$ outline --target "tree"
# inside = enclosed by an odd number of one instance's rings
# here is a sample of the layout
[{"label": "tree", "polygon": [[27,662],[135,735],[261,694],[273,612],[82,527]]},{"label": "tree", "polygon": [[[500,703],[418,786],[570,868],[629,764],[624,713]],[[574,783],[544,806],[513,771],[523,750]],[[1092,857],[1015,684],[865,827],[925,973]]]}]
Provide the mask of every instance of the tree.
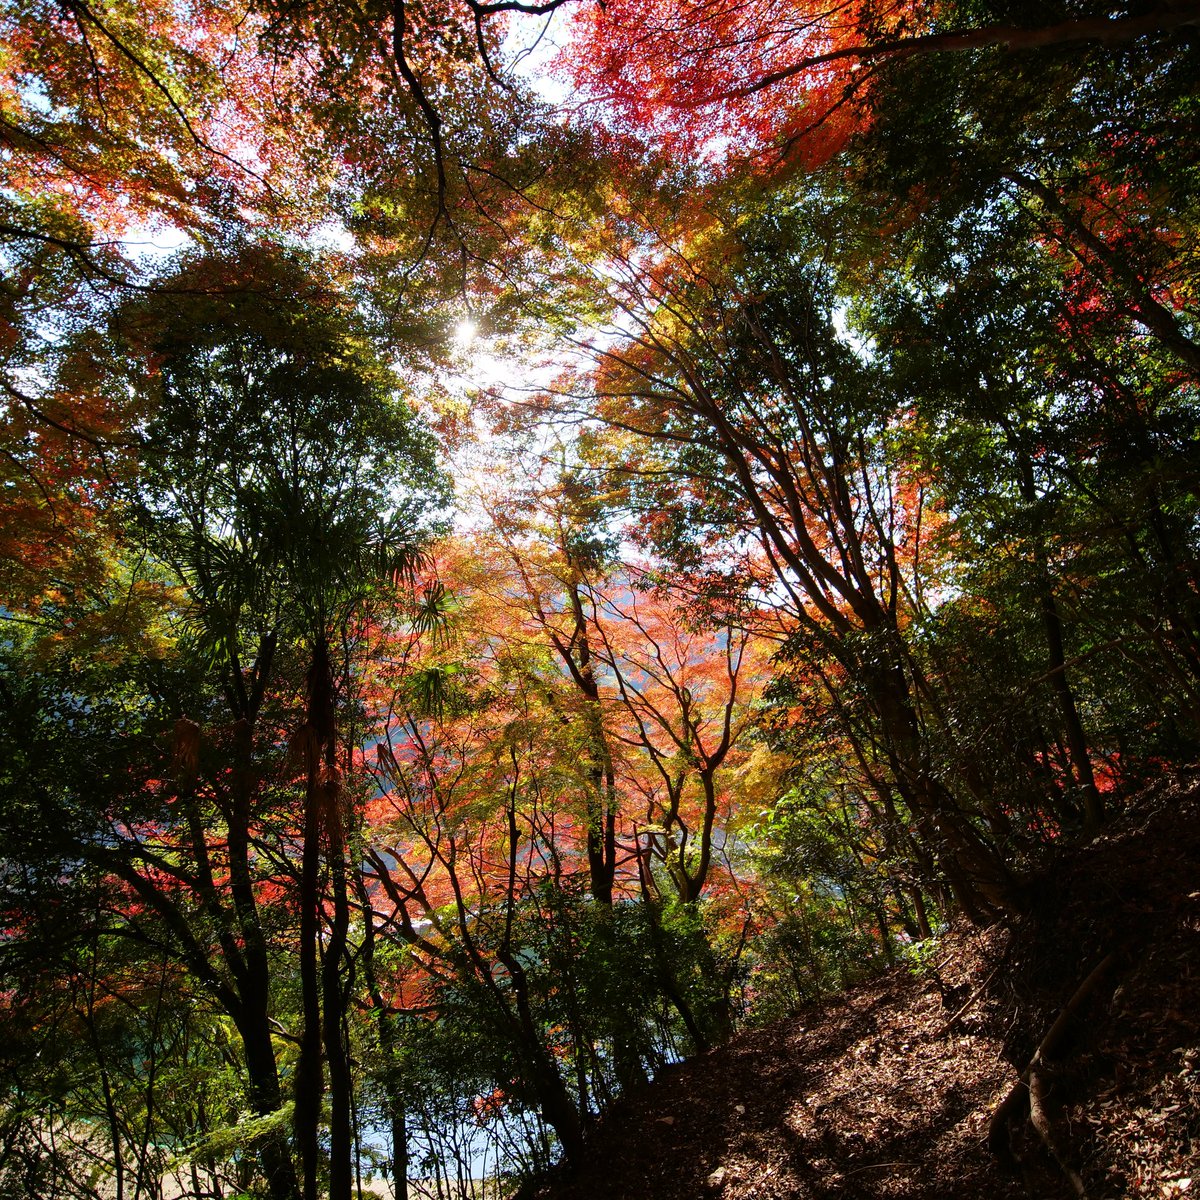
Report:
[{"label": "tree", "polygon": [[926,724],[939,718],[922,669],[910,649],[907,630],[922,604],[922,493],[900,457],[888,427],[898,418],[888,396],[873,389],[871,371],[833,329],[828,284],[805,263],[798,228],[781,212],[766,210],[720,241],[708,233],[695,259],[677,257],[648,274],[632,263],[648,293],[642,301],[632,285],[624,319],[635,331],[624,343],[599,349],[594,399],[604,420],[619,434],[611,460],[619,471],[635,456],[626,443],[630,434],[656,450],[656,460],[628,471],[635,497],[661,515],[648,525],[654,544],[687,565],[733,559],[735,573],[773,592],[792,625],[791,654],[808,655],[841,697],[847,719],[868,721],[855,733],[859,753],[878,758],[884,774],[913,813],[968,911],[996,914],[1015,904],[1009,873],[996,849],[970,821],[928,759]]},{"label": "tree", "polygon": [[[1170,742],[1182,734],[1169,710],[1189,711],[1190,549],[1172,514],[1189,507],[1194,471],[1183,448],[1192,419],[1194,306],[1188,279],[1195,227],[1190,198],[1179,189],[1189,152],[1172,136],[1196,68],[1185,47],[1166,43],[1142,54],[1155,62],[1154,81],[1131,71],[1129,53],[1095,53],[1078,65],[1031,59],[1019,74],[993,62],[985,74],[944,59],[921,73],[930,90],[919,106],[909,96],[913,64],[897,69],[880,96],[877,125],[864,141],[854,174],[856,193],[877,213],[884,179],[892,197],[890,250],[852,280],[860,332],[889,363],[899,387],[913,398],[925,459],[962,532],[966,588],[987,600],[997,637],[1019,634],[1032,658],[1013,706],[1037,713],[1044,733],[1010,738],[1010,745],[1062,742],[1068,810],[1080,804],[1099,819],[1092,769],[1123,743],[1127,761],[1148,712]],[[1151,659],[1176,698],[1163,707],[1135,682]],[[1042,714],[1029,697],[1053,693],[1057,715]],[[976,114],[946,141],[949,114]],[[871,218],[850,208],[842,227]],[[1012,777],[1030,776],[1032,753]],[[1104,711],[1116,706],[1125,714],[1110,723]],[[1010,720],[997,710],[995,728]]]},{"label": "tree", "polygon": [[[536,747],[540,723],[530,717],[520,681],[510,704],[501,674],[490,691],[468,676],[453,649],[423,646],[420,636],[403,650],[424,667],[402,672],[399,688],[387,706],[387,723],[375,751],[385,789],[373,807],[371,843],[365,851],[371,869],[372,899],[381,933],[411,948],[413,960],[434,988],[460,986],[472,993],[497,1042],[497,1053],[513,1055],[517,1081],[496,1080],[497,1086],[516,1086],[522,1101],[537,1106],[571,1159],[582,1147],[581,1109],[587,1100],[572,1098],[551,1048],[531,977],[533,965],[523,944],[522,912],[547,870],[555,888],[571,889],[571,875],[554,830],[555,768]],[[432,691],[428,681],[440,676],[443,681]]]},{"label": "tree", "polygon": [[[252,728],[280,639],[298,637],[307,655],[305,721],[295,735],[306,777],[299,892],[299,972],[304,1015],[296,1077],[296,1114],[306,1196],[315,1197],[322,1051],[331,1071],[331,1194],[349,1197],[351,1184],[350,1064],[342,1030],[353,968],[347,941],[350,917],[346,817],[338,762],[337,684],[330,652],[334,638],[352,639],[372,589],[407,578],[415,564],[423,513],[440,491],[430,444],[391,394],[391,380],[332,318],[323,328],[286,310],[264,311],[241,304],[212,324],[195,311],[157,344],[162,384],[155,424],[150,428],[150,513],[178,524],[162,548],[178,562],[227,657],[234,712]],[[249,695],[243,682],[238,643],[247,617],[260,629]],[[318,966],[321,861],[329,874],[333,913]],[[408,481],[402,493],[396,483],[402,470]]]},{"label": "tree", "polygon": [[951,53],[968,55],[997,48],[1051,54],[1061,49],[1076,52],[1091,45],[1115,46],[1184,31],[1200,22],[1200,9],[1189,3],[1117,11],[1101,6],[1042,6],[1024,11],[1018,6],[947,3],[929,6],[841,3],[831,6],[796,3],[783,7],[754,0],[720,7],[703,0],[681,6],[624,1],[585,9],[576,18],[576,38],[564,59],[577,84],[630,128],[651,133],[679,152],[695,151],[762,171],[788,164],[823,165],[870,119],[879,75],[891,65]]},{"label": "tree", "polygon": [[[576,736],[587,781],[588,860],[593,897],[606,906],[640,892],[653,944],[656,975],[698,1047],[720,1041],[729,1032],[729,995],[718,986],[723,972],[698,908],[706,890],[727,890],[737,810],[730,784],[748,732],[751,706],[762,685],[762,644],[731,614],[715,615],[682,587],[667,585],[644,563],[619,560],[610,494],[589,484],[586,464],[568,470],[559,464],[548,479],[531,481],[511,495],[485,500],[511,579],[502,590],[515,627],[510,634],[531,645],[549,645],[560,669],[539,674],[540,685],[564,734]],[[687,998],[688,980],[677,977],[662,923],[665,914],[705,964],[718,999],[706,998],[698,1015]],[[633,1079],[637,1053],[630,1047],[625,1059]]]},{"label": "tree", "polygon": [[[350,991],[344,801],[336,766],[336,681],[329,648],[334,637],[348,654],[372,588],[390,589],[415,560],[428,508],[444,495],[430,443],[396,393],[394,379],[364,350],[333,293],[320,288],[301,266],[248,252],[239,259],[195,264],[178,272],[175,291],[188,298],[126,306],[115,315],[109,387],[136,391],[153,416],[142,432],[139,471],[125,491],[142,548],[173,574],[184,639],[172,656],[193,672],[206,663],[216,694],[191,675],[191,691],[163,688],[144,700],[159,729],[173,722],[174,766],[164,771],[154,743],[128,741],[134,774],[114,781],[125,816],[93,811],[68,787],[63,801],[81,806],[73,853],[93,870],[115,880],[136,934],[180,964],[238,1029],[251,1108],[264,1120],[257,1150],[273,1196],[296,1193],[291,1157],[277,1120],[284,1105],[275,1040],[280,1005],[292,986],[291,968],[278,957],[279,919],[293,903],[299,913],[300,1029],[296,1127],[309,1191],[315,1193],[323,1058],[331,1064],[333,1178],[338,1194],[350,1194],[349,1062],[341,1028]],[[303,802],[300,806],[281,748],[288,725],[303,762]],[[325,869],[333,904],[322,969],[316,961]],[[308,675],[308,699],[303,723],[287,711],[298,670]],[[188,283],[217,275],[238,283],[224,298]],[[265,296],[246,286],[255,279],[272,282]],[[300,305],[324,298],[320,317]]]}]

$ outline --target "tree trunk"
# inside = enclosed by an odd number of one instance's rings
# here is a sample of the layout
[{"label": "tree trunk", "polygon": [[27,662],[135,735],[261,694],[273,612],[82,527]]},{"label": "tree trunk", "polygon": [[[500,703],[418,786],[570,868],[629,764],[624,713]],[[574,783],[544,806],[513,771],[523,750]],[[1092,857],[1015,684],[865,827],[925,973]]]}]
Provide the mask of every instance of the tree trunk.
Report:
[{"label": "tree trunk", "polygon": [[[252,1012],[250,1004],[236,1022],[241,1039],[248,1081],[248,1100],[256,1116],[268,1116],[279,1111],[282,1101],[279,1077],[266,1007],[255,1003]],[[266,1134],[256,1148],[272,1200],[294,1200],[298,1193],[298,1182],[288,1145],[281,1129]]]},{"label": "tree trunk", "polygon": [[[277,1113],[283,1103],[270,1023],[270,963],[253,884],[250,828],[254,794],[253,742],[257,703],[250,703],[235,727],[235,789],[227,827],[230,888],[240,936],[242,969],[232,971],[237,980],[241,1009],[234,1018],[242,1043],[248,1079],[248,1099],[257,1117]],[[289,1147],[281,1130],[266,1134],[256,1150],[272,1200],[296,1200],[299,1186]],[[270,668],[268,662],[257,673],[265,677]],[[273,640],[269,641],[264,654],[273,654]],[[197,825],[197,838],[204,837]]]},{"label": "tree trunk", "polygon": [[595,677],[594,661],[588,636],[587,619],[579,583],[572,583],[568,588],[574,627],[570,646],[558,645],[559,652],[584,700],[584,717],[588,743],[587,774],[589,784],[588,807],[587,852],[592,896],[599,903],[610,907],[613,901],[616,855],[615,818],[616,813],[615,772],[600,709],[600,693]]},{"label": "tree trunk", "polygon": [[[973,922],[981,925],[1005,915],[1016,915],[1020,909],[1011,875],[1001,857],[981,837],[947,789],[933,777],[925,763],[921,735],[903,668],[896,662],[871,665],[857,665],[878,716],[897,786],[917,821],[918,830],[938,861],[960,906]],[[888,629],[887,634],[898,640],[900,634]]]},{"label": "tree trunk", "polygon": [[379,1078],[383,1094],[383,1105],[391,1139],[392,1152],[390,1173],[394,1200],[408,1200],[408,1165],[406,1117],[404,1100],[395,1080],[398,1067],[396,1051],[396,1035],[391,1014],[382,994],[374,964],[375,935],[374,916],[370,897],[361,872],[355,872],[351,877],[362,918],[364,930],[361,957],[363,981],[376,1018],[382,1063]]},{"label": "tree trunk", "polygon": [[[1040,613],[1046,640],[1049,678],[1057,700],[1073,771],[1083,800],[1085,833],[1092,834],[1097,832],[1104,819],[1103,799],[1096,785],[1086,738],[1068,676],[1061,619],[1054,596],[1052,579],[1039,521],[1033,532],[1034,567]],[[1038,500],[1032,462],[1026,449],[1008,421],[1003,426],[1017,456],[1022,499],[1032,511]]]},{"label": "tree trunk", "polygon": [[334,737],[333,681],[325,639],[319,639],[313,648],[308,676],[306,721],[296,736],[305,761],[307,775],[304,814],[304,839],[301,858],[299,971],[301,988],[302,1023],[299,1055],[294,1078],[295,1092],[294,1129],[302,1166],[304,1200],[318,1200],[319,1132],[324,1083],[322,1056],[321,990],[319,957],[321,834],[325,787],[328,771],[325,750]]},{"label": "tree trunk", "polygon": [[352,968],[347,951],[349,922],[345,844],[343,833],[340,790],[329,752],[325,763],[329,775],[322,788],[322,801],[327,837],[327,853],[333,904],[333,918],[328,931],[322,973],[323,1031],[330,1086],[330,1179],[329,1200],[351,1200],[353,1188],[353,1142],[352,1077],[344,1030],[346,1003],[352,982]]}]

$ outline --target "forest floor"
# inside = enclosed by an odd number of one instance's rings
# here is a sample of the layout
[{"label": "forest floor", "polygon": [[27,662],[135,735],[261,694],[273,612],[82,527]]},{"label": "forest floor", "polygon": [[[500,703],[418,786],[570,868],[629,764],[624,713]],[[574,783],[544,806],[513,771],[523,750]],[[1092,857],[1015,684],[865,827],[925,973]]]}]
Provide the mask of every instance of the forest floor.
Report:
[{"label": "forest floor", "polygon": [[[922,975],[900,968],[802,1013],[663,1071],[652,1084],[628,1097],[604,1119],[576,1172],[550,1180],[537,1194],[540,1200],[848,1200],[856,1197],[961,1198],[1200,1197],[1200,774],[1198,770],[1150,788],[1092,844],[1065,855],[1030,887],[1030,912],[1011,928],[951,930]],[[1029,1089],[1021,1084],[1012,1116],[988,1142],[993,1114],[1055,1023],[1062,1033],[1035,1070],[1058,1159],[1030,1124]]]}]

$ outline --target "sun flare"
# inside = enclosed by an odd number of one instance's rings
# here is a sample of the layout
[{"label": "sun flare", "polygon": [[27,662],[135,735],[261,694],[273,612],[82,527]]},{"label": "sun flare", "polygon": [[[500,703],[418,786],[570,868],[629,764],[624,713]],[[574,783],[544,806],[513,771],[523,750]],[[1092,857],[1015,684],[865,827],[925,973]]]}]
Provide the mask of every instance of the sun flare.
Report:
[{"label": "sun flare", "polygon": [[466,350],[471,346],[478,334],[478,325],[471,317],[465,317],[457,323],[454,330],[453,339],[457,347],[461,350]]}]

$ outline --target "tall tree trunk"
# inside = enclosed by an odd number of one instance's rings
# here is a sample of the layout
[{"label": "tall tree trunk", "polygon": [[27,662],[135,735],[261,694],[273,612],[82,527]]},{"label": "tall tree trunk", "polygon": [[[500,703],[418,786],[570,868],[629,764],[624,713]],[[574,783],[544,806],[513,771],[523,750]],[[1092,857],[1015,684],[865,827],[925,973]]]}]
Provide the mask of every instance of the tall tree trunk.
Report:
[{"label": "tall tree trunk", "polygon": [[[235,1019],[242,1042],[248,1078],[248,1098],[255,1115],[268,1116],[278,1112],[283,1102],[270,1025],[270,964],[253,884],[250,829],[254,792],[253,748],[254,726],[258,711],[257,701],[252,697],[245,716],[235,726],[235,789],[227,827],[230,886],[241,942],[242,971],[235,972],[242,1006]],[[256,1150],[273,1200],[295,1200],[299,1186],[287,1141],[281,1130],[266,1134]],[[269,671],[269,662],[257,672],[264,675]],[[264,653],[273,655],[273,639]]]},{"label": "tall tree trunk", "polygon": [[361,873],[356,871],[351,877],[362,916],[364,934],[361,955],[363,981],[376,1018],[382,1064],[379,1076],[383,1094],[383,1106],[390,1133],[392,1151],[390,1173],[394,1200],[408,1200],[408,1174],[407,1129],[405,1105],[396,1077],[399,1068],[396,1033],[391,1013],[382,993],[374,965],[375,934],[374,917],[370,897]]},{"label": "tall tree trunk", "polygon": [[327,749],[326,763],[327,777],[322,788],[322,802],[327,838],[327,853],[334,915],[328,931],[322,975],[323,1031],[330,1086],[330,1200],[351,1200],[353,1185],[353,1143],[352,1079],[344,1021],[347,1000],[352,981],[352,969],[348,952],[349,906],[347,886],[347,869],[339,784],[331,744]]},{"label": "tall tree trunk", "polygon": [[919,725],[903,669],[898,663],[857,664],[879,719],[897,787],[916,819],[918,830],[937,858],[959,904],[973,922],[984,923],[1020,911],[1013,878],[999,854],[984,841],[947,789],[933,777],[926,763]]},{"label": "tall tree trunk", "polygon": [[515,1026],[519,1033],[519,1044],[523,1046],[530,1081],[537,1097],[542,1116],[558,1136],[567,1162],[577,1162],[583,1149],[583,1129],[579,1112],[565,1085],[553,1058],[546,1049],[532,1012],[526,975],[518,959],[506,950],[497,955],[510,973],[513,995],[516,1002]]},{"label": "tall tree trunk", "polygon": [[1048,652],[1048,671],[1063,722],[1074,775],[1082,796],[1085,832],[1090,835],[1098,831],[1104,820],[1104,802],[1095,780],[1086,738],[1067,671],[1061,621],[1048,576],[1044,573],[1039,580],[1039,604]]},{"label": "tall tree trunk", "polygon": [[328,772],[325,749],[332,741],[334,733],[333,685],[327,645],[322,637],[314,644],[307,682],[307,717],[297,737],[306,765],[306,785],[300,891],[300,974],[302,1021],[299,1056],[294,1077],[295,1090],[294,1129],[302,1167],[304,1200],[318,1200],[319,1132],[324,1083],[322,1056],[321,987],[319,955],[321,835],[325,788]]},{"label": "tall tree trunk", "polygon": [[[1053,590],[1053,583],[1039,519],[1033,531],[1034,566],[1040,616],[1046,640],[1048,676],[1057,701],[1069,752],[1073,773],[1082,798],[1085,833],[1095,834],[1104,820],[1103,800],[1095,781],[1086,738],[1067,671],[1062,625]],[[1003,426],[1017,457],[1022,500],[1033,511],[1038,501],[1032,462],[1023,441],[1006,420]]]},{"label": "tall tree trunk", "polygon": [[[243,1048],[248,1082],[247,1098],[256,1116],[269,1116],[278,1112],[282,1104],[281,1088],[266,1008],[248,1004],[246,1010],[236,1021]],[[281,1130],[273,1130],[263,1136],[256,1149],[272,1200],[295,1200],[299,1187],[292,1158],[285,1138]]]},{"label": "tall tree trunk", "polygon": [[583,599],[579,585],[573,583],[568,589],[574,623],[572,642],[574,653],[565,655],[575,683],[584,697],[585,713],[584,717],[588,743],[587,772],[589,784],[587,848],[592,895],[598,903],[612,907],[616,854],[615,819],[616,810],[614,766],[604,727]]}]

